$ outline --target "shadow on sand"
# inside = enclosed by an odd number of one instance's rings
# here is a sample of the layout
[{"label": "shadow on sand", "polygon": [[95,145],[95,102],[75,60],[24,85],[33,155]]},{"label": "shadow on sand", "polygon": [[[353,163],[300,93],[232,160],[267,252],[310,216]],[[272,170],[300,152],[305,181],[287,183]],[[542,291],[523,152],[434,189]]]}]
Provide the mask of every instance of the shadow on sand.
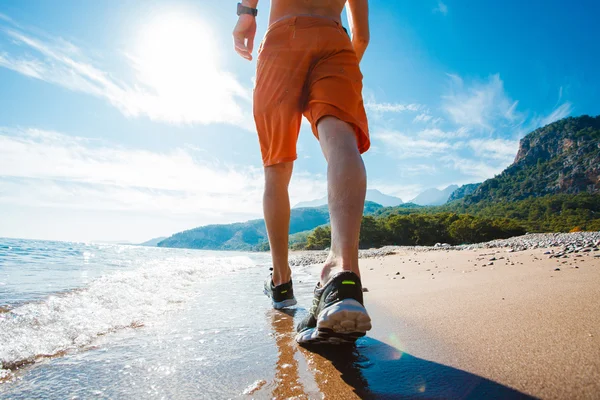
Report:
[{"label": "shadow on sand", "polygon": [[359,340],[356,346],[349,346],[345,348],[333,348],[329,346],[314,346],[305,348],[330,361],[339,372],[344,382],[353,388],[355,393],[361,398],[394,399],[432,398],[443,399],[533,399],[535,398],[490,380],[465,371],[415,357],[375,339],[366,337]]},{"label": "shadow on sand", "polygon": [[[314,377],[320,391],[328,397],[338,398],[340,394],[340,386],[345,386],[344,391],[351,391],[360,398],[367,399],[532,399],[535,398],[490,380],[465,371],[412,356],[380,341],[367,337],[360,339],[355,346],[321,346],[300,347],[293,341],[295,310],[288,310],[276,313],[280,316],[273,319],[273,331],[279,335],[277,342],[279,357],[276,369],[281,372],[282,365],[288,368],[286,375],[276,372],[278,385],[284,392],[298,396],[299,392],[291,393],[286,390],[293,386],[298,387],[298,366],[294,356],[299,350],[310,362]],[[278,394],[276,389],[273,393],[276,398]]]}]

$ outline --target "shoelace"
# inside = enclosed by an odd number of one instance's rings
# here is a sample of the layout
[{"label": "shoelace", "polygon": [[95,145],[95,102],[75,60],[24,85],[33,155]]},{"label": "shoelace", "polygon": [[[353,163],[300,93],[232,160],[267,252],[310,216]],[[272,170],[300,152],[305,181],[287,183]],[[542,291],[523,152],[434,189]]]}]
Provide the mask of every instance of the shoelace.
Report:
[{"label": "shoelace", "polygon": [[318,308],[320,301],[321,296],[317,297],[313,297],[313,303],[310,310],[310,314],[311,314],[316,317],[316,312]]}]

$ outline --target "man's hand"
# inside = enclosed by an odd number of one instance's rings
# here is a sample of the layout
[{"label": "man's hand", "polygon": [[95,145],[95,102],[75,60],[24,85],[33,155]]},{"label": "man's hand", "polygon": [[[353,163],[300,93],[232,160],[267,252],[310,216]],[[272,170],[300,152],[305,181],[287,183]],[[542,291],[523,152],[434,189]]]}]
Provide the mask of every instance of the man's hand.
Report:
[{"label": "man's hand", "polygon": [[242,14],[239,18],[233,32],[234,42],[236,51],[239,55],[248,60],[252,60],[252,53],[257,26],[255,17],[247,14]]},{"label": "man's hand", "polygon": [[352,43],[359,62],[360,62],[366,50],[370,39],[369,24],[369,15],[368,0],[348,0],[346,7],[348,19],[352,35]]}]

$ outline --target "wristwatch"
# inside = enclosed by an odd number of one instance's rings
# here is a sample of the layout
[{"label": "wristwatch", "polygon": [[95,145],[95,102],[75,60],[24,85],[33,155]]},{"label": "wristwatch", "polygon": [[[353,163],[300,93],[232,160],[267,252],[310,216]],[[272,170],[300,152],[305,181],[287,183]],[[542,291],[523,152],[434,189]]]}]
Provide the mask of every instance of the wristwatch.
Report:
[{"label": "wristwatch", "polygon": [[242,3],[238,3],[237,6],[237,15],[239,16],[243,14],[248,14],[253,16],[256,17],[258,13],[258,10],[255,8],[253,8],[242,5]]}]

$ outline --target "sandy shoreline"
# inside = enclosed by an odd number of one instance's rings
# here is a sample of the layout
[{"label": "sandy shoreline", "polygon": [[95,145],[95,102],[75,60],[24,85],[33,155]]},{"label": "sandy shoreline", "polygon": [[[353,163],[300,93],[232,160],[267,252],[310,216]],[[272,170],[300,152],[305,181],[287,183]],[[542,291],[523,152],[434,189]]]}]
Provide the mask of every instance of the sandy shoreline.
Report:
[{"label": "sandy shoreline", "polygon": [[[362,251],[360,262],[364,285],[368,290],[365,300],[375,326],[356,353],[371,366],[354,368],[361,380],[344,379],[343,368],[350,368],[347,364],[328,361],[336,353],[323,356],[303,352],[316,365],[315,370],[328,376],[328,388],[319,386],[326,397],[347,398],[351,392],[361,397],[386,398],[518,398],[530,396],[548,399],[594,399],[600,391],[600,252],[597,233],[533,235],[471,246],[460,246],[447,249],[427,247],[392,247]],[[295,252],[293,256],[298,264],[322,262],[327,252]],[[382,353],[395,353],[393,360],[381,359]]]},{"label": "sandy shoreline", "polygon": [[[182,303],[177,311],[161,313],[140,328],[119,330],[96,339],[91,347],[80,348],[56,358],[44,359],[17,372],[16,378],[0,384],[0,398],[61,398],[91,398],[102,392],[105,398],[148,397],[148,392],[164,398],[258,398],[341,399],[362,398],[385,399],[441,398],[448,399],[510,398],[597,399],[600,392],[600,253],[596,235],[530,236],[502,241],[499,248],[488,248],[489,244],[449,249],[438,248],[396,247],[362,252],[361,266],[366,304],[373,320],[373,330],[353,348],[328,347],[305,349],[294,343],[295,325],[306,315],[319,270],[318,265],[294,267],[294,287],[299,306],[284,312],[273,310],[261,290],[270,263],[267,256],[253,267],[205,279],[199,277],[189,289],[173,292]],[[327,254],[323,252],[301,252],[302,264]],[[181,276],[187,284],[191,276],[186,269],[183,274],[168,274],[169,281]],[[142,278],[126,281],[128,288]],[[525,250],[515,250],[513,246],[529,247]],[[85,379],[85,386],[72,378]],[[167,282],[158,280],[163,291]],[[115,300],[112,291],[105,299]]]}]

